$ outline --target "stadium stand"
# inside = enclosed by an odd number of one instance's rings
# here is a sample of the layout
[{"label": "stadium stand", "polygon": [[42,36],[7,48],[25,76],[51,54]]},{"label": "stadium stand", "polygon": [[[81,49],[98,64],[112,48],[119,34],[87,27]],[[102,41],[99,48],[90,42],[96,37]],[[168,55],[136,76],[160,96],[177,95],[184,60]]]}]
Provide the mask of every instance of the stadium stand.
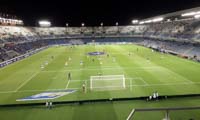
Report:
[{"label": "stadium stand", "polygon": [[[4,61],[20,55],[24,54],[28,52],[44,46],[58,44],[82,44],[86,43],[91,42],[95,39],[95,42],[132,42],[149,47],[156,49],[167,51],[172,51],[172,52],[182,56],[186,56],[191,59],[200,61],[200,50],[199,46],[200,38],[200,19],[182,19],[184,20],[164,21],[161,23],[154,23],[139,25],[130,26],[94,27],[49,27],[45,28],[41,27],[33,27],[11,26],[0,26],[0,61]],[[73,42],[72,39],[77,39]]]}]

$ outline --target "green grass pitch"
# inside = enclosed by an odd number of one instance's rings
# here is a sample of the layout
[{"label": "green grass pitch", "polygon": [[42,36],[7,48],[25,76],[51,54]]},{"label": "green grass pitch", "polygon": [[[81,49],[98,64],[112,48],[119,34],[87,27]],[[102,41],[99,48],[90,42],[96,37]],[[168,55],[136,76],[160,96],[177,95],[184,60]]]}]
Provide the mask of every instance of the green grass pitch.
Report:
[{"label": "green grass pitch", "polygon": [[[64,101],[109,98],[117,98],[132,97],[147,96],[151,95],[154,91],[158,91],[160,95],[199,94],[200,92],[200,65],[199,63],[166,54],[162,54],[157,52],[152,52],[152,50],[144,47],[133,45],[83,45],[71,48],[70,46],[52,47],[45,50],[30,57],[3,68],[0,69],[0,104],[12,104],[25,103],[23,102],[17,102],[16,99],[22,98],[46,91],[69,89],[74,89],[78,91],[55,100],[53,101]],[[151,107],[197,106],[200,101],[199,99],[180,99],[148,103],[141,101],[117,103],[119,102],[109,103],[102,103],[77,106],[59,106],[52,110],[47,110],[43,107],[39,107],[5,108],[0,108],[0,120],[8,120],[12,119],[21,120],[29,119],[31,120],[46,119],[50,120],[61,119],[69,119],[77,120],[81,118],[89,120],[98,119],[100,120],[105,119],[125,119],[132,108]],[[90,76],[97,76],[99,73],[103,75],[125,75],[125,89],[111,89],[103,88],[105,84],[111,84],[120,85],[121,82],[117,81],[96,83],[103,89],[99,90],[90,90]],[[199,111],[190,111],[181,116],[179,113],[173,113],[172,116],[180,119],[184,117],[189,119],[192,116],[200,120]],[[88,56],[87,52],[104,51],[110,56],[105,55],[99,56]],[[144,119],[142,113],[137,113],[136,120]],[[83,94],[82,87],[83,83],[86,83],[87,92]],[[164,113],[157,113],[156,119],[159,119],[164,116]],[[73,80],[69,81],[68,82],[67,75],[70,71]],[[147,113],[147,118],[151,117],[155,117],[153,113]],[[40,65],[45,65],[43,70]],[[80,61],[83,61],[83,65],[80,65]],[[185,112],[180,110],[180,114]],[[45,101],[36,101],[40,103]],[[48,61],[48,65],[44,64]],[[11,117],[7,115],[11,113]]]}]

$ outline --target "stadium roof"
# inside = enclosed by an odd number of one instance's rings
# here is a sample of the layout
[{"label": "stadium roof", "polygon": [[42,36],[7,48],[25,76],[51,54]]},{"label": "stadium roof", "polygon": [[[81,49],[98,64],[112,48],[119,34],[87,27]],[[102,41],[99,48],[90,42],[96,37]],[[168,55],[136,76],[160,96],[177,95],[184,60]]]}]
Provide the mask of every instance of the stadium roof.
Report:
[{"label": "stadium roof", "polygon": [[194,17],[194,15],[182,17],[184,16],[181,15],[189,13],[196,12],[200,11],[200,7],[196,7],[194,8],[188,9],[179,11],[166,14],[156,16],[141,20],[142,21],[146,21],[151,20],[157,18],[174,19],[177,18],[189,18]]}]

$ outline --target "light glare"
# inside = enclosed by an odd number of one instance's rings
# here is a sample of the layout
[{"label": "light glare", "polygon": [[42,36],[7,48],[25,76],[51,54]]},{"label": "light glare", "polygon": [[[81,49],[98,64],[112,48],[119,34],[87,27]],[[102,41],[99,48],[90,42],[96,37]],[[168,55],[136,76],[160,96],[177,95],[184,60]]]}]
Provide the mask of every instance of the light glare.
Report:
[{"label": "light glare", "polygon": [[39,21],[39,25],[42,26],[51,26],[51,23],[48,21]]}]

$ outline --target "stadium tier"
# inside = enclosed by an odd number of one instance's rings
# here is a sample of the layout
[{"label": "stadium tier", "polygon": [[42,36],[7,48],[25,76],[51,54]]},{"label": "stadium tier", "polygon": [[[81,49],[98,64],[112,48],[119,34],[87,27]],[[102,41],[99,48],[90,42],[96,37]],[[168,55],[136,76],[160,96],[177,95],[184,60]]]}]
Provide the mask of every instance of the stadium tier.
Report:
[{"label": "stadium tier", "polygon": [[[185,56],[192,59],[199,60],[200,53],[199,50],[200,38],[199,34],[200,28],[200,20],[196,19],[187,19],[189,20],[169,21],[158,23],[153,23],[142,25],[127,26],[101,27],[50,27],[45,28],[37,27],[28,27],[6,26],[0,26],[0,49],[1,53],[0,56],[0,60],[3,61],[7,60],[25,53],[28,51],[36,49],[45,46],[55,44],[82,44],[90,42],[93,40],[96,42],[135,42],[147,46],[174,52],[182,56]],[[40,42],[42,44],[36,44]]]}]

